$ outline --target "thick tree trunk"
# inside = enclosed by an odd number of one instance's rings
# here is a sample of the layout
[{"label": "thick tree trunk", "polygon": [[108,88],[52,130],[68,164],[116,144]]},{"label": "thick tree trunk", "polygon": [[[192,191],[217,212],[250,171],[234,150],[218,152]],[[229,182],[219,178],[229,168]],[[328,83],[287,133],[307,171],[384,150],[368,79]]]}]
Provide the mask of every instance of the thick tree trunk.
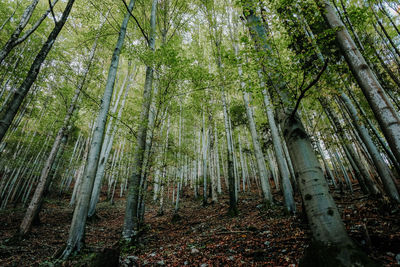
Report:
[{"label": "thick tree trunk", "polygon": [[345,266],[350,266],[361,261],[359,257],[352,257],[359,253],[348,236],[338,210],[333,199],[329,193],[329,190],[320,165],[311,146],[311,142],[299,118],[296,114],[294,117],[287,116],[284,121],[283,131],[289,150],[290,155],[295,169],[303,202],[314,240],[312,248],[316,254],[318,254],[319,259],[309,258],[307,254],[303,264],[307,266],[307,259],[317,265],[321,264],[323,257],[325,261],[330,259],[337,264]]},{"label": "thick tree trunk", "polygon": [[[362,266],[367,259],[355,246],[348,236],[336,206],[328,191],[328,187],[321,168],[313,150],[310,139],[307,134],[296,112],[292,117],[292,111],[288,110],[283,119],[283,132],[299,186],[311,230],[313,234],[314,244],[320,245],[317,251],[313,251],[318,258],[310,256],[305,258],[305,260],[310,259],[309,265],[321,266],[328,260],[332,260],[332,266],[341,264],[345,266],[357,265],[361,261]],[[255,15],[253,1],[247,2],[243,1],[244,14],[247,20],[251,35],[267,54],[272,50],[267,39],[267,34],[259,18]],[[275,85],[278,94],[280,94],[284,103],[289,106],[288,98],[285,94],[285,85],[282,78],[280,83]],[[278,72],[277,76],[282,77]],[[304,266],[308,263],[304,261]]]},{"label": "thick tree trunk", "polygon": [[371,107],[384,135],[386,138],[393,153],[398,161],[400,162],[400,119],[397,113],[387,97],[382,87],[354,43],[351,37],[331,6],[327,1],[321,0],[316,0],[317,4],[322,8],[321,12],[328,24],[332,29],[336,29],[336,38],[340,47],[351,70],[368,102]]}]

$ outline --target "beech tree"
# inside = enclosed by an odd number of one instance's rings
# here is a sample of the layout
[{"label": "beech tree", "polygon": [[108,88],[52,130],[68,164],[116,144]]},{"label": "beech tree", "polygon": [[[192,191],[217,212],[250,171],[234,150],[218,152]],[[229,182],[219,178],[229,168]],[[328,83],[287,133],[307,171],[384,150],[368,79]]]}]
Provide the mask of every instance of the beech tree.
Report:
[{"label": "beech tree", "polygon": [[[178,0],[74,2],[69,1],[7,1],[0,3],[0,210],[10,212],[16,207],[25,213],[12,242],[28,240],[31,227],[47,216],[42,210],[48,205],[46,199],[57,200],[52,205],[73,212],[67,239],[57,256],[66,261],[85,246],[85,232],[94,225],[86,223],[90,217],[95,225],[105,210],[125,208],[119,243],[105,245],[127,252],[140,245],[142,235],[148,235],[148,224],[154,225],[153,214],[175,223],[184,222],[188,203],[203,213],[221,210],[229,215],[223,221],[240,221],[250,201],[263,213],[297,221],[305,215],[307,223],[300,224],[312,239],[301,264],[350,266],[373,264],[345,230],[352,227],[343,210],[335,201],[350,198],[377,204],[380,209],[388,209],[399,204],[400,139],[399,48],[398,4],[393,1],[295,1],[291,0],[195,1]],[[152,229],[153,238],[157,238],[157,229]]]}]

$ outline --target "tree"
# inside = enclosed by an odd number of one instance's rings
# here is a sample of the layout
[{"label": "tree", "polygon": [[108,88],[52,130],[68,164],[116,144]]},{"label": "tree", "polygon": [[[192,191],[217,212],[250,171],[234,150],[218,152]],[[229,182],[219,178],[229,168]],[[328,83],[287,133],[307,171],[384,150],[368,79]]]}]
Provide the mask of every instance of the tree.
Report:
[{"label": "tree", "polygon": [[7,104],[5,109],[0,115],[0,142],[2,141],[16,114],[25,97],[29,91],[32,85],[35,81],[39,73],[40,69],[42,65],[53,45],[58,35],[62,29],[71,11],[72,7],[74,3],[74,0],[69,0],[65,8],[59,21],[56,22],[54,27],[52,31],[49,35],[46,41],[37,55],[29,70],[27,75],[22,83],[16,91],[12,98]]},{"label": "tree", "polygon": [[78,251],[82,248],[86,223],[92,190],[99,158],[109,109],[119,63],[120,55],[124,41],[131,11],[134,7],[135,1],[131,0],[128,7],[128,12],[125,16],[120,29],[118,38],[112,58],[108,74],[107,81],[99,112],[97,117],[89,152],[88,157],[83,176],[79,198],[74,210],[74,214],[72,220],[66,247],[61,256],[64,259],[68,258],[73,251]]}]

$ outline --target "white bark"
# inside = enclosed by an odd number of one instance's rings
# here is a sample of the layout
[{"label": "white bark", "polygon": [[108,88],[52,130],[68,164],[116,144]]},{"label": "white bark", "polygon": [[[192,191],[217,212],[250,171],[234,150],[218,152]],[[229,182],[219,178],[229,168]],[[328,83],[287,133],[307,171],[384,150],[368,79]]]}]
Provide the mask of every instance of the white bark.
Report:
[{"label": "white bark", "polygon": [[260,178],[261,184],[262,189],[265,201],[272,203],[273,199],[269,183],[268,173],[266,168],[264,156],[262,152],[253,116],[253,112],[251,109],[249,102],[249,95],[247,92],[243,92],[244,105],[245,105],[248,122],[249,129],[252,137],[253,146],[257,164],[257,166]]}]

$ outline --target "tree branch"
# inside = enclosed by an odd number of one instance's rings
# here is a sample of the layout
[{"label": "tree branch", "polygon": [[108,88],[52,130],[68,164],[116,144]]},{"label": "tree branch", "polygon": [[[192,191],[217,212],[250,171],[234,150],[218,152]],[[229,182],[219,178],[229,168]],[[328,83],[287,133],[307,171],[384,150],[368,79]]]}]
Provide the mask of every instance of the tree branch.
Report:
[{"label": "tree branch", "polygon": [[53,4],[52,6],[51,0],[48,0],[49,5],[52,16],[55,24],[57,24],[57,19],[56,21],[55,15],[53,9]]},{"label": "tree branch", "polygon": [[132,16],[140,30],[142,34],[146,40],[147,44],[150,45],[150,42],[147,35],[145,33],[143,29],[136,18],[129,9],[129,8],[126,2],[124,1],[126,0],[121,0],[124,4],[127,10],[130,15],[131,16]]},{"label": "tree branch", "polygon": [[302,99],[305,95],[307,91],[313,87],[319,80],[322,75],[326,69],[329,61],[330,60],[326,59],[324,65],[318,74],[310,84],[304,89],[301,89],[300,87],[301,92],[299,98],[298,98],[295,106],[290,116],[292,118],[293,118],[299,106]]}]

